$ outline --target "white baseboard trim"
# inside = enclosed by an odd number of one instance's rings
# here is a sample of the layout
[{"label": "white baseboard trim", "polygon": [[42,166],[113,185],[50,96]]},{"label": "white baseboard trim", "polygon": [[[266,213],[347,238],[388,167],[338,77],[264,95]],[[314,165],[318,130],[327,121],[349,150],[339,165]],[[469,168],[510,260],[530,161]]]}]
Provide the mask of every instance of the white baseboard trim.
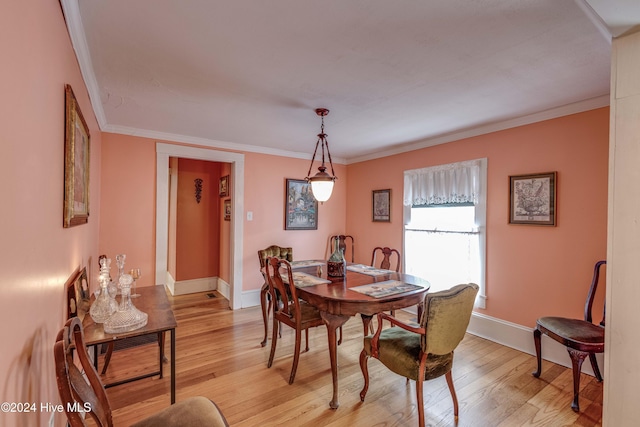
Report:
[{"label": "white baseboard trim", "polygon": [[[533,337],[533,329],[520,325],[474,312],[471,319],[467,332],[469,333],[512,348],[535,356],[535,349]],[[571,368],[571,360],[565,347],[556,341],[549,338],[543,334],[541,346],[543,359],[566,367]],[[582,372],[594,376],[591,365],[587,359],[582,366]],[[596,354],[601,373],[604,373],[604,354]],[[543,367],[542,375],[544,375],[544,365]]]},{"label": "white baseboard trim", "polygon": [[221,278],[217,278],[217,289],[220,294],[228,300],[230,300],[231,290],[231,285],[222,279]]},{"label": "white baseboard trim", "polygon": [[261,289],[245,291],[242,294],[241,305],[242,303],[242,308],[247,308],[261,305],[260,304],[260,296]]},{"label": "white baseboard trim", "polygon": [[171,276],[168,281],[167,285],[172,293],[172,295],[183,295],[193,293],[217,290],[218,288],[218,283],[219,279],[216,277],[201,278],[181,281],[175,281]]},{"label": "white baseboard trim", "polygon": [[170,290],[171,295],[175,295],[175,285],[176,281],[175,280],[169,271],[167,271],[166,274],[166,282],[165,287]]}]

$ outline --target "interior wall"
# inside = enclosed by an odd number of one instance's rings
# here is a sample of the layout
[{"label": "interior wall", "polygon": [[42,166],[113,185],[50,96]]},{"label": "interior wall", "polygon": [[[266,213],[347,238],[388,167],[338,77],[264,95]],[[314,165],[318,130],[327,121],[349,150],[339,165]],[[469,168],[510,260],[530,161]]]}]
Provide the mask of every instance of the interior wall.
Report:
[{"label": "interior wall", "polygon": [[[403,171],[413,169],[484,157],[488,158],[486,311],[479,309],[483,314],[533,328],[537,318],[546,314],[581,318],[594,263],[606,257],[607,215],[608,107],[594,110],[379,159],[348,165],[347,231],[354,236],[356,244],[356,261],[368,263],[374,246],[402,247]],[[557,171],[557,227],[508,225],[509,203],[509,175]],[[371,219],[371,190],[391,188],[391,223],[373,223]]]},{"label": "interior wall", "polygon": [[[219,273],[220,251],[220,207],[222,203],[218,190],[218,186],[221,175],[221,163],[179,158],[178,165],[177,221],[176,242],[176,274],[174,278],[178,281],[217,277]],[[196,201],[195,184],[196,179],[202,179],[202,189],[200,202]]]},{"label": "interior wall", "polygon": [[[0,319],[3,325],[0,359],[0,396],[2,402],[59,402],[52,350],[56,335],[66,319],[65,282],[78,267],[87,266],[91,287],[96,288],[98,245],[98,226],[100,222],[100,166],[101,136],[67,31],[59,2],[49,0],[37,0],[32,2],[3,2],[0,6],[0,54],[4,59],[0,72],[0,88],[3,98],[0,108],[0,143],[3,148],[3,166],[0,170],[0,192],[4,202],[0,214],[0,257],[2,261],[0,272]],[[87,224],[63,229],[65,107],[65,84],[71,85],[90,132],[89,219]],[[0,426],[48,426],[51,414],[41,411],[26,413],[9,413],[2,411],[0,415]],[[56,415],[56,425],[61,425],[65,415]]]},{"label": "interior wall", "polygon": [[640,370],[637,364],[637,355],[640,349],[638,338],[640,319],[637,314],[640,289],[637,282],[640,275],[640,243],[638,225],[640,218],[640,96],[640,31],[613,40],[611,104],[611,135],[609,168],[609,240],[608,255],[610,259],[608,266],[607,311],[605,345],[603,425],[612,426],[636,425],[640,419],[640,390],[638,386],[640,379]]},{"label": "interior wall", "polygon": [[[222,199],[218,211],[218,215],[220,226],[219,255],[219,278],[227,283],[231,283],[231,258],[230,253],[231,241],[231,222],[224,219],[224,200],[231,200],[232,211],[233,213],[235,207],[234,202],[233,186],[229,181],[229,196]],[[221,167],[220,175],[223,176],[227,175],[231,176],[231,164],[227,163],[220,163]]]},{"label": "interior wall", "polygon": [[[263,282],[259,269],[257,250],[273,244],[294,247],[295,259],[326,258],[328,254],[328,240],[331,235],[345,233],[347,181],[346,165],[335,164],[334,168],[339,178],[330,200],[319,206],[319,224],[317,230],[284,230],[285,178],[303,179],[309,169],[309,160],[246,152],[245,157],[244,219],[243,266],[243,291],[259,290]],[[102,178],[103,185],[102,204],[107,207],[124,204],[136,207],[128,211],[108,209],[101,224],[100,252],[111,254],[121,250],[143,270],[142,286],[155,284],[155,223],[149,219],[155,217],[155,160],[155,139],[116,134],[103,133]],[[221,253],[221,266],[220,277],[224,280],[229,280],[228,263],[228,253]],[[228,248],[229,222],[223,221],[221,232],[221,245]],[[246,212],[252,212],[253,220],[247,220]],[[127,237],[134,234],[138,237],[134,242]]]}]

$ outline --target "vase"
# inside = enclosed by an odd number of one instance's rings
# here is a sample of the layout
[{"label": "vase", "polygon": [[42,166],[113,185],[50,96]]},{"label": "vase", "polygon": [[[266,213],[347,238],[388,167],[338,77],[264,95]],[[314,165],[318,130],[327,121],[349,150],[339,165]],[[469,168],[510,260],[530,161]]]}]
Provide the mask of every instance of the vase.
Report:
[{"label": "vase", "polygon": [[335,239],[334,250],[327,262],[327,275],[331,277],[344,277],[346,269],[346,259],[345,261],[343,250],[340,248],[338,239]]}]

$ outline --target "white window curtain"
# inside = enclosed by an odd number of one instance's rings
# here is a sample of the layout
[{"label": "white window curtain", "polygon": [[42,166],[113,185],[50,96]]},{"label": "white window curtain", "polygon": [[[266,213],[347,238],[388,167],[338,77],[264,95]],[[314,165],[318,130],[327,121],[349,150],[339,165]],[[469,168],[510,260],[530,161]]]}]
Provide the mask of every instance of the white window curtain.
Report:
[{"label": "white window curtain", "polygon": [[481,159],[411,170],[404,172],[404,206],[422,206],[467,203],[477,204],[480,197],[480,179]]}]

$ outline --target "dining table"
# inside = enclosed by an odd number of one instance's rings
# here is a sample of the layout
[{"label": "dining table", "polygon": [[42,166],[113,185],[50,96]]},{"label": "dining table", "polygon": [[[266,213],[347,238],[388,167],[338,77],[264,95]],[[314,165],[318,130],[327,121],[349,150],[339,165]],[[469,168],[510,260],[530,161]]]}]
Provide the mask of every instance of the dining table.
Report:
[{"label": "dining table", "polygon": [[339,408],[338,387],[337,330],[353,316],[360,314],[363,324],[364,335],[368,334],[370,322],[373,316],[380,312],[396,310],[418,305],[421,313],[424,298],[430,287],[429,281],[414,275],[379,269],[361,264],[347,264],[343,277],[328,277],[326,262],[318,260],[305,260],[291,263],[298,296],[318,309],[328,331],[328,343],[333,386],[333,394],[329,406],[333,409]]}]

